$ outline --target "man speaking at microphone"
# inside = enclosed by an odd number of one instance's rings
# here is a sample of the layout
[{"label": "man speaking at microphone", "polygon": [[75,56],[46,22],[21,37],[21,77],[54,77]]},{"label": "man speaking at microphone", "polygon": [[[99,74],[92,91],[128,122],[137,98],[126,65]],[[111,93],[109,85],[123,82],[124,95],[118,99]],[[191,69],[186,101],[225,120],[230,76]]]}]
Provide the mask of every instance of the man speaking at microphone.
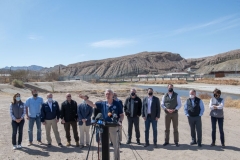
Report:
[{"label": "man speaking at microphone", "polygon": [[[121,125],[122,122],[124,118],[123,112],[121,104],[113,99],[113,91],[110,89],[106,89],[105,93],[106,101],[101,101],[94,104],[94,103],[87,99],[82,95],[79,95],[80,98],[84,99],[87,104],[92,107],[97,109],[98,111],[98,112],[102,113],[103,119],[107,122],[112,122],[112,118],[113,114],[116,114],[118,116],[116,117],[120,125]],[[109,133],[111,142],[112,141],[114,149],[114,160],[120,160],[119,141],[119,134],[118,132],[119,128],[118,126],[116,127],[109,127]]]}]

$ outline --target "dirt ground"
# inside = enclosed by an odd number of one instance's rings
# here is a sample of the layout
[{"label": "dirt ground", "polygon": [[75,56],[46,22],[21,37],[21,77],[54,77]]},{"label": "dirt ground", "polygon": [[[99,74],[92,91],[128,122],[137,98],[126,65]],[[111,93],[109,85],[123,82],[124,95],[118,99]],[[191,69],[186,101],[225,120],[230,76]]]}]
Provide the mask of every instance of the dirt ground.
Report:
[{"label": "dirt ground", "polygon": [[[205,106],[205,112],[202,118],[203,138],[203,145],[201,149],[196,146],[190,146],[189,144],[191,140],[190,133],[190,129],[186,117],[183,112],[183,106],[179,112],[179,140],[180,147],[173,146],[173,134],[171,128],[170,145],[163,148],[164,138],[164,112],[161,112],[161,116],[158,122],[158,148],[153,148],[152,141],[152,128],[150,128],[150,147],[145,148],[141,145],[137,145],[135,139],[135,133],[133,128],[133,136],[131,145],[126,144],[125,132],[127,135],[127,122],[126,117],[123,122],[123,139],[120,151],[121,160],[158,160],[162,159],[171,160],[179,159],[188,160],[227,160],[235,160],[240,159],[240,126],[239,119],[240,109],[226,108],[224,110],[225,117],[224,122],[224,127],[226,143],[226,148],[221,148],[219,134],[217,131],[217,136],[216,147],[210,147],[211,139],[211,123],[209,115],[210,110],[206,101]],[[34,126],[34,138],[33,145],[29,147],[27,146],[28,140],[28,121],[25,120],[23,135],[22,150],[12,150],[11,135],[12,134],[11,121],[9,113],[9,105],[12,100],[13,94],[19,92],[22,97],[23,102],[31,95],[29,90],[15,88],[9,85],[4,85],[0,84],[0,118],[2,122],[0,125],[0,160],[10,159],[19,160],[48,159],[73,160],[78,159],[82,160],[86,159],[87,152],[87,148],[80,149],[79,147],[74,147],[75,143],[70,147],[65,147],[66,141],[64,127],[59,123],[58,125],[61,138],[64,146],[62,148],[58,147],[53,132],[51,133],[53,141],[51,147],[47,147],[45,129],[42,125],[42,140],[45,145],[38,145],[36,141],[36,126]],[[77,92],[85,93],[90,96],[90,100],[95,101],[102,99],[104,99],[103,92],[105,88],[111,88],[121,92],[119,98],[124,101],[127,96],[131,85],[127,85],[93,84],[77,82],[78,83],[72,82],[70,84],[65,82],[66,83],[58,83],[54,86],[56,91],[62,91],[62,93],[54,93],[54,99],[61,103],[65,100],[66,91],[72,93],[73,99],[80,103],[82,100],[78,96]],[[89,159],[97,160],[97,145],[94,135],[93,148],[89,155]],[[141,117],[140,122],[141,143],[144,144],[144,122]],[[39,83],[35,86],[50,90],[47,83]],[[141,98],[147,94],[143,91],[139,89],[138,94]],[[46,101],[46,93],[39,93],[39,96],[42,96]],[[111,160],[113,158],[113,149],[111,146],[110,151]],[[182,102],[184,102],[186,98],[182,98]],[[161,95],[155,95],[160,98],[161,98]]]}]

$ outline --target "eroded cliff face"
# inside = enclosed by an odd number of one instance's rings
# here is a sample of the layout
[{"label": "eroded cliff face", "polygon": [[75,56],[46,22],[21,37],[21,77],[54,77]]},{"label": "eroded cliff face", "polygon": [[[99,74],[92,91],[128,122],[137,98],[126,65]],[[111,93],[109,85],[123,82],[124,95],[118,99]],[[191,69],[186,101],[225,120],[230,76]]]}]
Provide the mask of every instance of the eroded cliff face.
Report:
[{"label": "eroded cliff face", "polygon": [[[64,76],[93,75],[97,75],[101,77],[107,77],[111,78],[125,76],[136,76],[140,74],[161,74],[169,72],[177,72],[186,71],[190,67],[194,67],[199,68],[195,73],[208,73],[212,71],[235,71],[238,67],[240,71],[240,50],[235,50],[224,53],[218,54],[214,56],[205,57],[201,58],[189,59],[185,59],[178,54],[176,54],[169,52],[143,52],[136,54],[121,57],[90,61],[82,62],[77,63],[66,66],[61,66],[61,75]],[[58,66],[53,67],[48,70],[58,72]]]},{"label": "eroded cliff face", "polygon": [[169,52],[144,52],[136,54],[127,56],[96,61],[81,62],[69,65],[65,72],[66,75],[76,76],[77,75],[97,75],[103,77],[118,77],[123,76],[130,75],[134,76],[140,74],[159,74],[167,72],[178,71],[183,71],[188,65],[187,61],[178,54],[174,54]]}]

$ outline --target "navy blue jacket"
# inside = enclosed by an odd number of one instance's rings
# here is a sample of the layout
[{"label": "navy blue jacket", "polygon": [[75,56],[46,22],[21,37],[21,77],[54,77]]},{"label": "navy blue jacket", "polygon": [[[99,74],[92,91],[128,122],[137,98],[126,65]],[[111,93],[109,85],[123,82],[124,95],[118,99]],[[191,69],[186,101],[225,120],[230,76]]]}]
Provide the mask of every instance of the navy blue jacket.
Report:
[{"label": "navy blue jacket", "polygon": [[87,119],[86,123],[86,127],[87,126],[91,125],[91,118],[93,111],[92,107],[84,103],[80,103],[82,104],[78,105],[78,110],[77,110],[79,122],[79,125],[82,125],[83,124],[82,119]]},{"label": "navy blue jacket", "polygon": [[52,112],[48,104],[48,102],[43,103],[41,109],[41,122],[45,122],[43,121],[48,120],[57,119],[55,118],[59,119],[60,115],[60,111],[59,106],[57,101],[53,101],[52,104]]}]

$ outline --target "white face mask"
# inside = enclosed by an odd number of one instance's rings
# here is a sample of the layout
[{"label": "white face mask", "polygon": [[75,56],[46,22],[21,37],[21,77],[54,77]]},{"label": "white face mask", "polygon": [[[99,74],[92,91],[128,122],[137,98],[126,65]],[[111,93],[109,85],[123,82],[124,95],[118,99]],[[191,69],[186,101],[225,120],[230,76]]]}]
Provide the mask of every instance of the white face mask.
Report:
[{"label": "white face mask", "polygon": [[195,98],[195,96],[193,95],[189,95],[190,98]]},{"label": "white face mask", "polygon": [[86,102],[87,101],[83,100],[83,104],[86,104]]},{"label": "white face mask", "polygon": [[52,102],[54,100],[52,98],[48,98],[48,102]]},{"label": "white face mask", "polygon": [[16,97],[16,101],[20,101],[22,99],[20,97]]}]

